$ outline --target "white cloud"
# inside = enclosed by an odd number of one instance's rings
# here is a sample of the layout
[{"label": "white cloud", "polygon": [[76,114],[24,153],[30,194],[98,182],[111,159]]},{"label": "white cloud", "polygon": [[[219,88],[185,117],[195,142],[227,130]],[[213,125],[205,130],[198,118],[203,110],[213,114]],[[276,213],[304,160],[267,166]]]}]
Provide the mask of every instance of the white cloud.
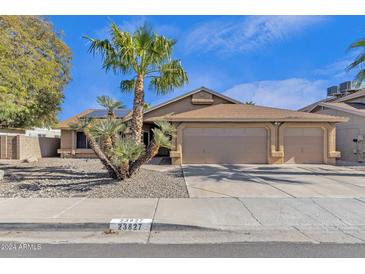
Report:
[{"label": "white cloud", "polygon": [[243,102],[248,101],[252,101],[257,105],[268,106],[289,109],[298,109],[304,106],[312,103],[325,97],[326,95],[326,89],[328,85],[328,81],[322,80],[310,80],[299,78],[289,78],[289,79],[269,81],[259,81],[248,83],[239,84],[225,91],[224,94]]},{"label": "white cloud", "polygon": [[[144,25],[145,23],[149,24],[152,28],[152,30],[159,34],[168,36],[169,37],[173,37],[177,36],[180,32],[179,28],[172,24],[167,25],[163,24],[150,24],[149,20],[144,16],[139,16],[137,17],[132,17],[128,18],[121,17],[121,19],[117,21],[114,21],[114,23],[118,24],[119,28],[124,31],[132,33],[139,27]],[[110,26],[112,22],[111,20],[106,26],[102,28],[95,31],[95,38],[100,39],[110,38]]]},{"label": "white cloud", "polygon": [[356,71],[347,71],[346,69],[349,65],[351,63],[355,60],[356,56],[356,54],[351,54],[349,55],[319,69],[314,70],[313,73],[316,76],[325,77],[329,77],[335,81],[338,82],[345,81],[351,79],[353,79],[355,74],[356,74]]},{"label": "white cloud", "polygon": [[252,51],[274,42],[286,39],[293,35],[297,34],[310,26],[323,22],[326,17],[314,16],[250,16],[237,20],[216,20],[200,25],[187,35],[185,42],[186,47],[190,50],[208,51],[213,50],[217,50],[225,52],[243,52]]}]

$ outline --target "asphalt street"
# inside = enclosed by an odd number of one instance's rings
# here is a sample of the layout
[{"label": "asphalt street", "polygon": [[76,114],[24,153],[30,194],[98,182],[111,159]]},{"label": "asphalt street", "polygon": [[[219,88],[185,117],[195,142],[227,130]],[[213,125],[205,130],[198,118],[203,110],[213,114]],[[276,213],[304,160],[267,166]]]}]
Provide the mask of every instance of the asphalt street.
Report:
[{"label": "asphalt street", "polygon": [[32,245],[26,244],[14,243],[14,244],[2,242],[1,244],[0,257],[43,257],[47,258],[54,257],[77,257],[100,257],[104,258],[121,257],[133,258],[138,257],[152,257],[156,258],[173,257],[208,257],[225,258],[230,257],[253,258],[264,258],[268,257],[275,258],[293,258],[298,257],[323,258],[342,257],[340,258],[358,257],[362,258],[365,257],[365,244],[320,244],[298,243],[248,243],[214,244],[187,244],[183,245],[139,244],[37,244]]}]

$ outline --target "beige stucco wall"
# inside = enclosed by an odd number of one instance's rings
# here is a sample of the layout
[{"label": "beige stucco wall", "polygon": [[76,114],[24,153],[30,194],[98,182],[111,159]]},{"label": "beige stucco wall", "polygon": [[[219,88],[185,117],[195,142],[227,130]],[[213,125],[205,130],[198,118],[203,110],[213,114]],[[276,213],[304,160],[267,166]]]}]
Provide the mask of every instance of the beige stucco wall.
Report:
[{"label": "beige stucco wall", "polygon": [[44,157],[53,157],[58,156],[57,150],[60,148],[60,138],[43,137],[39,137],[39,144],[41,152],[41,156]]},{"label": "beige stucco wall", "polygon": [[72,149],[73,147],[73,136],[72,136],[74,131],[70,130],[61,130],[61,143],[60,148],[63,149]]},{"label": "beige stucco wall", "polygon": [[17,135],[0,135],[0,159],[17,159],[18,157]]},{"label": "beige stucco wall", "polygon": [[31,137],[22,135],[18,135],[18,159],[21,160],[31,157],[41,158],[42,157],[40,145],[38,137]]},{"label": "beige stucco wall", "polygon": [[0,159],[15,159],[22,160],[26,159],[30,157],[36,157],[36,158],[57,156],[57,150],[59,147],[60,139],[56,138],[38,137],[33,137],[22,135],[10,136],[6,136],[2,135],[4,136],[0,136]]},{"label": "beige stucco wall", "polygon": [[[345,161],[352,162],[356,162],[359,160],[358,155],[354,154],[352,150],[357,149],[357,144],[352,140],[358,138],[358,135],[365,135],[365,118],[357,115],[337,110],[326,108],[323,109],[318,109],[317,113],[337,116],[348,117],[349,121],[344,123],[340,123],[336,125],[337,131],[337,150],[341,151],[341,156],[340,160]],[[362,148],[365,149],[365,143]]]},{"label": "beige stucco wall", "polygon": [[154,117],[158,117],[163,116],[170,113],[180,113],[205,107],[217,104],[232,103],[220,97],[218,97],[213,95],[213,102],[214,103],[205,105],[206,104],[193,104],[192,101],[192,95],[167,105],[157,109],[145,114],[144,118],[146,119]]}]

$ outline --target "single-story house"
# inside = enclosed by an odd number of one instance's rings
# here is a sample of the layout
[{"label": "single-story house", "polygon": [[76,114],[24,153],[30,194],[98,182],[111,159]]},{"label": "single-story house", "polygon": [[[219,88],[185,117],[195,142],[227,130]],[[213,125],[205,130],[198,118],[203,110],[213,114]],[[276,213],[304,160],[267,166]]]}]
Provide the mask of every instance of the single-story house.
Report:
[{"label": "single-story house", "polygon": [[[344,123],[340,123],[336,125],[337,139],[337,147],[341,152],[341,156],[339,159],[346,162],[365,162],[365,89],[344,91],[335,89],[335,93],[331,94],[325,99],[307,106],[299,110],[304,112],[346,117],[348,118],[348,122]],[[335,87],[331,87],[328,92],[331,92],[330,89]]]},{"label": "single-story house", "polygon": [[[144,112],[144,128],[143,139],[146,144],[150,140],[155,121],[166,120],[174,124],[177,129],[177,135],[174,141],[175,148],[170,151],[163,150],[159,153],[170,157],[172,164],[198,163],[218,163],[222,164],[261,163],[275,164],[290,163],[318,163],[335,164],[336,158],[340,157],[340,152],[336,150],[336,123],[346,122],[347,118],[252,105],[243,104],[236,100],[206,88],[202,87],[148,109]],[[74,122],[79,118],[88,116],[106,118],[106,111],[89,109],[60,123],[58,127],[61,131],[61,147],[59,151],[62,157],[88,157],[93,155],[93,151],[89,148],[84,133],[72,130],[69,126],[69,122]],[[119,110],[116,116],[128,123],[131,117],[131,111]]]}]

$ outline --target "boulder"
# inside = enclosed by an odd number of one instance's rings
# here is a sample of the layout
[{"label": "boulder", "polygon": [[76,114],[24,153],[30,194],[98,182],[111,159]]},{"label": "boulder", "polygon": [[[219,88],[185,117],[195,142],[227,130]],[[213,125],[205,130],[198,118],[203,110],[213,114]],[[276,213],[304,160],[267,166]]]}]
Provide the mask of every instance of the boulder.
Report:
[{"label": "boulder", "polygon": [[25,159],[23,162],[28,163],[33,163],[38,161],[38,158],[37,158],[33,156],[30,157]]},{"label": "boulder", "polygon": [[0,181],[3,180],[4,176],[4,171],[2,170],[0,170]]}]

